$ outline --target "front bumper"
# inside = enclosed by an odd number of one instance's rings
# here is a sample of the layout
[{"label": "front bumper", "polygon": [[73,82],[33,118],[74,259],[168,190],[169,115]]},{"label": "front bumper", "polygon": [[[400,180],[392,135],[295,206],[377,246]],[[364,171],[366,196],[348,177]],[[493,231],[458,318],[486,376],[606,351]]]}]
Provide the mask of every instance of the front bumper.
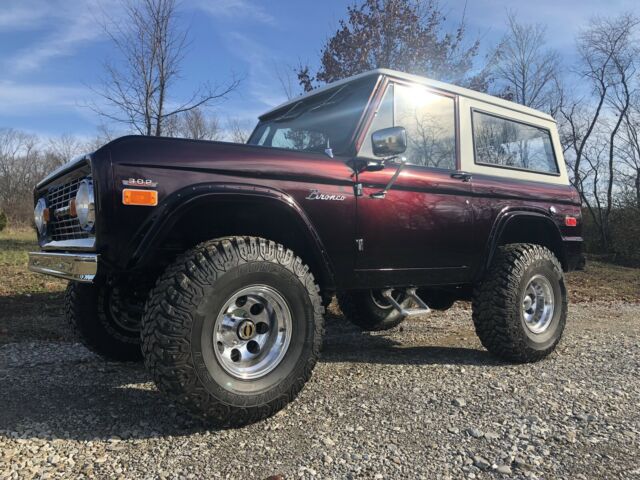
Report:
[{"label": "front bumper", "polygon": [[93,281],[97,273],[98,259],[98,254],[62,253],[36,252],[29,252],[29,270],[35,272],[75,281],[89,283]]}]

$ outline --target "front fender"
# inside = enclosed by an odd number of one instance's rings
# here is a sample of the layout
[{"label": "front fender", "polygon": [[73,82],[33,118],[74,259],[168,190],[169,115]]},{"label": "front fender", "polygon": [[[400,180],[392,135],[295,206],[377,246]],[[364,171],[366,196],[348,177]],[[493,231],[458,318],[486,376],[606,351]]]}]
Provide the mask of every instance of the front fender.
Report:
[{"label": "front fender", "polygon": [[327,283],[333,284],[333,269],[325,248],[314,226],[304,211],[292,196],[276,189],[248,184],[210,183],[200,183],[177,190],[169,195],[160,202],[153,213],[141,224],[127,245],[123,258],[127,259],[126,269],[140,268],[152,264],[154,251],[161,244],[175,224],[190,210],[201,205],[210,205],[223,200],[243,202],[250,201],[271,204],[275,212],[287,212],[291,214],[305,236],[305,242],[311,249],[315,258],[315,264],[324,270],[319,272]]}]

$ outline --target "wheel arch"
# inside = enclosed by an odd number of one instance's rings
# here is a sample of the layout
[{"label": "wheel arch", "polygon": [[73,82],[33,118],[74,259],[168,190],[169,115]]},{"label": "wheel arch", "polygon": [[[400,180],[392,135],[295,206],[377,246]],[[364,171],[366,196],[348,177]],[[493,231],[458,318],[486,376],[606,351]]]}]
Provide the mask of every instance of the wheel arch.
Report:
[{"label": "wheel arch", "polygon": [[497,217],[485,249],[484,258],[477,276],[482,276],[491,263],[499,246],[512,243],[529,243],[541,245],[551,250],[561,263],[563,270],[568,270],[567,257],[560,230],[557,225],[549,215],[539,210],[505,210]]},{"label": "wheel arch", "polygon": [[204,241],[221,237],[243,235],[262,237],[275,241],[294,251],[312,271],[322,288],[333,289],[335,284],[332,265],[321,240],[313,224],[293,197],[283,192],[270,188],[236,184],[200,184],[174,192],[158,206],[157,212],[142,226],[130,245],[129,268],[141,269],[153,267],[159,262],[165,264],[178,254]]}]

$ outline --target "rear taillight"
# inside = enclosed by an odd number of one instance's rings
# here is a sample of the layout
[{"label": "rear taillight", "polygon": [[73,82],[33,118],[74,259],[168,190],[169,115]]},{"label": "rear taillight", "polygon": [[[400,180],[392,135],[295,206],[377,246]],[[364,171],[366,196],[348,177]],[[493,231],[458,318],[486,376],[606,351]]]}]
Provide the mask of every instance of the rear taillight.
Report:
[{"label": "rear taillight", "polygon": [[565,215],[565,225],[569,227],[573,227],[577,226],[577,219],[576,217],[567,215],[566,217]]}]

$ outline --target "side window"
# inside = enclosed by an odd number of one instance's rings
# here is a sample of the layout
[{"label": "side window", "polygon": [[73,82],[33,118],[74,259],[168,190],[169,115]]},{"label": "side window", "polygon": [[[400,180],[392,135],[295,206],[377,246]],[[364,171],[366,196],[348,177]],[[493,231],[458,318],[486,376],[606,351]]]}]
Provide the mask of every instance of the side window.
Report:
[{"label": "side window", "polygon": [[279,128],[275,132],[271,141],[271,146],[274,147],[299,150],[315,151],[322,152],[326,145],[326,138],[321,132],[317,132],[299,129],[285,128]]},{"label": "side window", "polygon": [[455,170],[456,166],[456,139],[455,116],[455,102],[454,98],[431,92],[419,86],[413,86],[395,85],[395,126],[403,126],[407,131],[408,147],[405,155],[410,163],[422,166]]},{"label": "side window", "polygon": [[515,121],[476,111],[472,112],[475,152],[475,163],[480,164],[527,170],[542,173],[559,173],[549,131],[545,129],[525,124]]}]

